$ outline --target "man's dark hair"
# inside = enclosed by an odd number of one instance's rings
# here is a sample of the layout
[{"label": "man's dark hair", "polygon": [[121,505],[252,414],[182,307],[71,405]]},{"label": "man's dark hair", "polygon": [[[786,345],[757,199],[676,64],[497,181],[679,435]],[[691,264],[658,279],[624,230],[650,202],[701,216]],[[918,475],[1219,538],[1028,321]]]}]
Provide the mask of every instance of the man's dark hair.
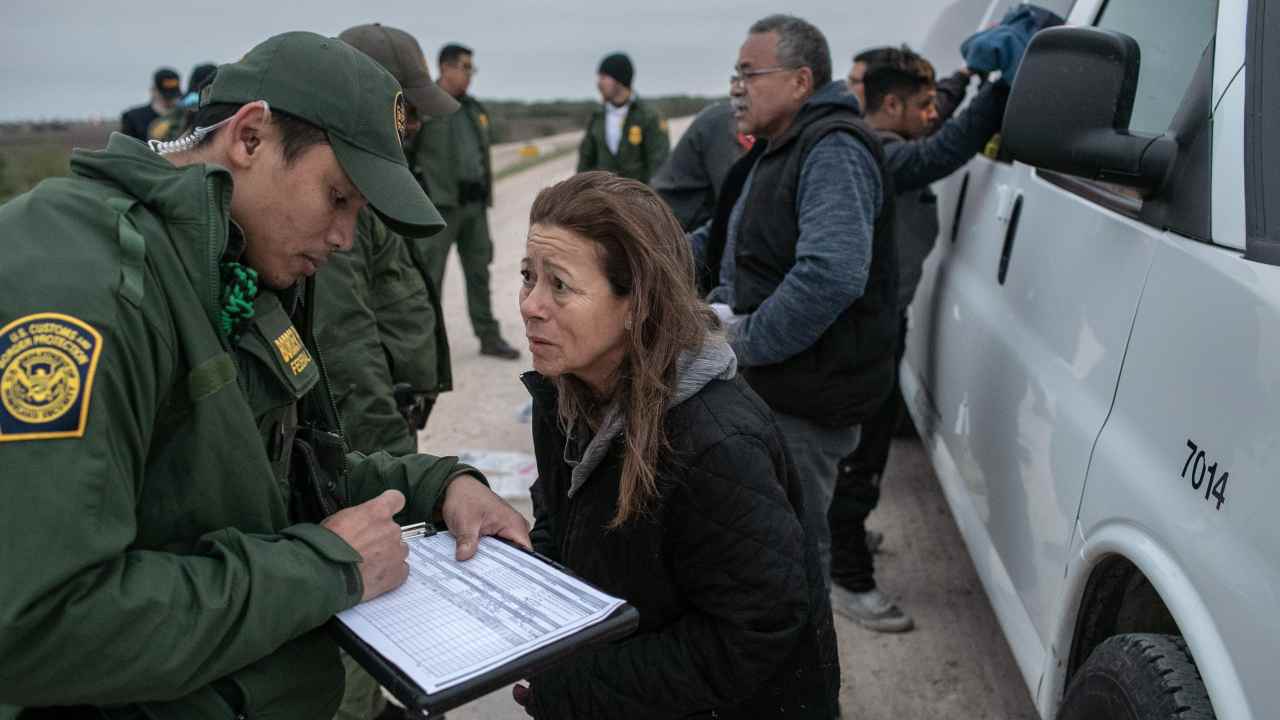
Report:
[{"label": "man's dark hair", "polygon": [[772,32],[778,34],[777,55],[780,65],[790,69],[809,67],[813,75],[815,92],[832,81],[831,56],[826,38],[820,30],[810,23],[798,17],[782,14],[774,14],[757,21],[749,29],[749,34],[760,34]]},{"label": "man's dark hair", "polygon": [[458,61],[462,56],[474,54],[471,48],[455,43],[450,43],[442,47],[438,55],[438,64],[441,66]]},{"label": "man's dark hair", "polygon": [[924,89],[932,87],[935,81],[934,69],[929,62],[906,46],[888,52],[883,59],[876,63],[869,63],[863,79],[864,92],[866,100],[866,112],[876,112],[882,107],[886,97],[891,94],[895,95],[904,100]]},{"label": "man's dark hair", "polygon": [[853,62],[857,63],[861,62],[869,66],[881,63],[889,60],[893,54],[899,52],[899,49],[891,46],[881,46],[864,50],[860,52],[853,57]]},{"label": "man's dark hair", "polygon": [[[279,128],[281,136],[281,153],[286,165],[292,165],[303,151],[313,146],[329,142],[327,135],[322,128],[288,113],[273,109],[270,112],[271,122]],[[215,103],[202,107],[198,110],[192,123],[192,127],[210,127],[234,115],[244,105],[232,103]],[[195,147],[205,146],[221,129],[203,137]]]}]

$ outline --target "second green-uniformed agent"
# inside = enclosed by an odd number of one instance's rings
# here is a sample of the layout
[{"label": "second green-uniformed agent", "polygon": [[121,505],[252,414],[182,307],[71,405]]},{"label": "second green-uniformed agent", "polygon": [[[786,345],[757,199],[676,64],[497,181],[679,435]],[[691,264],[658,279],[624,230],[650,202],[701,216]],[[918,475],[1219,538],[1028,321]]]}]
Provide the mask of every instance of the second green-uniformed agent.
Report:
[{"label": "second green-uniformed agent", "polygon": [[493,199],[493,182],[490,153],[490,116],[482,104],[467,93],[475,70],[471,48],[450,43],[442,48],[438,57],[440,67],[439,86],[457,100],[462,109],[452,115],[427,119],[412,146],[410,162],[425,191],[442,213],[448,227],[440,234],[413,243],[413,253],[441,295],[446,264],[451,247],[456,245],[465,280],[468,314],[482,354],[507,359],[517,359],[520,353],[505,341],[491,307],[489,267],[493,259],[493,245],[489,231],[487,213]]},{"label": "second green-uniformed agent", "polygon": [[[437,295],[427,275],[414,263],[408,240],[389,230],[371,210],[365,209],[358,218],[353,252],[334,256],[329,266],[317,276],[319,311],[318,337],[325,350],[338,409],[351,448],[367,452],[383,450],[396,454],[416,451],[417,437],[438,394],[451,388],[450,358]],[[447,116],[459,108],[458,102],[434,84],[417,40],[403,30],[374,23],[344,30],[338,37],[375,60],[393,75],[404,89],[406,101],[406,140],[415,136],[421,126],[421,117]]]},{"label": "second green-uniformed agent", "polygon": [[[429,280],[413,261],[408,242],[390,229],[367,207],[358,216],[352,252],[332,255],[329,265],[317,274],[317,339],[324,349],[337,407],[350,448],[367,453],[383,450],[396,456],[417,451],[417,432],[423,428],[437,395],[451,388],[449,352],[438,300]],[[346,29],[338,37],[383,65],[401,85],[406,98],[406,138],[416,136],[423,117],[445,116],[458,110],[458,103],[433,83],[418,41],[404,30],[373,23]],[[384,720],[400,709],[388,707],[377,681],[344,652],[345,692],[335,720]]]},{"label": "second green-uniformed agent", "polygon": [[606,170],[647,184],[667,158],[670,144],[666,120],[633,93],[634,68],[628,55],[616,53],[603,58],[597,73],[597,86],[604,103],[591,116],[580,145],[577,171]]},{"label": "second green-uniformed agent", "polygon": [[399,143],[405,108],[399,86],[385,70],[341,41],[308,33],[289,33],[272,38],[219,71],[196,117],[204,131],[157,154],[141,143],[115,134],[104,151],[74,153],[71,177],[51,179],[0,208],[5,260],[0,267],[0,431],[0,488],[0,578],[0,718],[331,718],[344,686],[337,648],[322,626],[335,613],[399,585],[408,573],[398,522],[441,518],[457,538],[460,558],[473,554],[478,534],[498,534],[527,542],[527,524],[457,459],[346,452],[313,329],[314,285],[306,280],[336,251],[350,249],[356,217],[367,202],[394,231],[417,236],[439,227],[440,219],[408,171]]}]

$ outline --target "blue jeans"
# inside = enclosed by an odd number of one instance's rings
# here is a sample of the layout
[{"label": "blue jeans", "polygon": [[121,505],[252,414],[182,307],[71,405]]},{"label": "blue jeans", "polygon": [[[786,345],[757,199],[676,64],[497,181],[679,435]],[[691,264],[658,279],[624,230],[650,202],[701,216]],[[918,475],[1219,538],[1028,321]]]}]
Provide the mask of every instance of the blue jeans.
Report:
[{"label": "blue jeans", "polygon": [[840,460],[855,450],[859,442],[860,426],[834,428],[821,425],[807,419],[775,412],[775,419],[784,437],[791,462],[801,483],[805,505],[801,522],[807,534],[815,539],[825,582],[829,589],[831,581],[831,542],[828,513],[834,493]]}]

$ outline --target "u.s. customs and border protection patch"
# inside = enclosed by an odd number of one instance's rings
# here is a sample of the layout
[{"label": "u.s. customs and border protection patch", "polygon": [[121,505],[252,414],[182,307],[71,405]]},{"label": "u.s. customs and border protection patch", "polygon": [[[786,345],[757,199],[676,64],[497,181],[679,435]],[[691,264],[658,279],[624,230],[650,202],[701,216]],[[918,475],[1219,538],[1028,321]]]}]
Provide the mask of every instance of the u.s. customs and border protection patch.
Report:
[{"label": "u.s. customs and border protection patch", "polygon": [[57,313],[37,313],[17,319],[0,329],[0,442],[82,437],[85,431],[96,370],[102,347],[102,336],[96,329],[75,317]]}]

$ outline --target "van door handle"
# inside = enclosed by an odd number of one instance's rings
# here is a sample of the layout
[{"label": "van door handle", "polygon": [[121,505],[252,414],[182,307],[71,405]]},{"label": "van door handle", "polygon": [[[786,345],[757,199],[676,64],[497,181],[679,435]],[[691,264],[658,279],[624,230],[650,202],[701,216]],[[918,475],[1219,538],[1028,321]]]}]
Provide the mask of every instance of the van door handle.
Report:
[{"label": "van door handle", "polygon": [[957,202],[953,218],[953,224],[951,230],[951,243],[954,244],[958,239],[960,228],[960,224],[963,214],[969,184],[970,176],[967,171],[964,175],[957,198]]},{"label": "van door handle", "polygon": [[1001,286],[1005,283],[1013,247],[1019,223],[1023,200],[1022,194],[1017,194],[1010,211],[998,269],[998,282]]}]

